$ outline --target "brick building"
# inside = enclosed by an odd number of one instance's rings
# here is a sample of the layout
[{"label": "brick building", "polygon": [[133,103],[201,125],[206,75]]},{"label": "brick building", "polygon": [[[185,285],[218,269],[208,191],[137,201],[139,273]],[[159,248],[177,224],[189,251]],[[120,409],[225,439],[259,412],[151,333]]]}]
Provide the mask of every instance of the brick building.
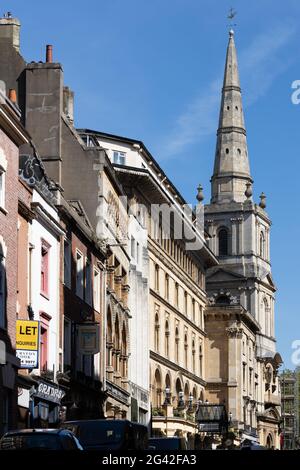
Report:
[{"label": "brick building", "polygon": [[[28,141],[27,134],[20,123],[20,112],[16,105],[6,97],[5,83],[1,82],[0,97],[0,340],[2,349],[5,353],[1,361],[0,370],[0,435],[8,429],[15,427],[17,418],[17,390],[16,373],[19,362],[15,354],[15,335],[17,276],[16,264],[17,254],[18,195],[16,191],[18,180],[19,146]],[[14,97],[12,92],[10,97]]]},{"label": "brick building", "polygon": [[59,384],[65,386],[67,391],[63,401],[66,419],[79,419],[100,418],[104,416],[103,410],[105,397],[102,389],[103,385],[102,379],[104,367],[104,356],[97,346],[94,354],[84,354],[80,345],[81,328],[91,328],[99,347],[103,342],[104,326],[102,312],[105,299],[104,284],[106,253],[104,248],[99,245],[83,208],[79,200],[66,201],[62,198],[58,207],[61,222],[65,232],[61,246],[60,299],[60,339],[59,350],[61,350],[59,372],[57,376]]}]

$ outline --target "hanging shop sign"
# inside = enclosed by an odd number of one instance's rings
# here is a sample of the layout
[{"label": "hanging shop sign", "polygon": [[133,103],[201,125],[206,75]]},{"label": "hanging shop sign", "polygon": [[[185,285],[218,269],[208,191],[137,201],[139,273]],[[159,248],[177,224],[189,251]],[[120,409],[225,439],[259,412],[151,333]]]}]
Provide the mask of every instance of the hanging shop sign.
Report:
[{"label": "hanging shop sign", "polygon": [[37,368],[38,366],[39,337],[39,321],[23,320],[16,320],[16,356],[21,360],[20,368]]},{"label": "hanging shop sign", "polygon": [[91,324],[76,324],[77,328],[78,348],[80,354],[87,355],[92,355],[96,354],[100,351],[99,338],[99,330],[100,326],[99,323],[93,323]]},{"label": "hanging shop sign", "polygon": [[61,389],[54,385],[46,383],[47,382],[40,381],[34,395],[35,398],[39,398],[48,401],[55,403],[60,404],[62,398],[65,396],[65,392]]}]

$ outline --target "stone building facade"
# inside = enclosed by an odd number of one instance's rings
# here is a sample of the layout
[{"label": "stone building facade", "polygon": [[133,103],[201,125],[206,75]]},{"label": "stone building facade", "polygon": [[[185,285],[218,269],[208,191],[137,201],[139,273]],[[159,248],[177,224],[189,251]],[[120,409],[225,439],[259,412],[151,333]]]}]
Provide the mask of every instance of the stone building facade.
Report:
[{"label": "stone building facade", "polygon": [[[145,257],[148,261],[149,278],[148,307],[150,362],[149,378],[152,409],[152,430],[154,434],[171,436],[181,435],[187,438],[192,448],[197,432],[197,424],[195,420],[195,412],[199,401],[204,401],[205,393],[205,337],[204,312],[206,304],[205,279],[206,269],[217,264],[217,260],[207,246],[200,232],[195,232],[199,242],[198,249],[188,249],[184,238],[175,238],[173,232],[175,223],[170,214],[184,222],[186,230],[189,223],[182,209],[185,201],[164,173],[142,142],[130,139],[87,130],[79,130],[81,135],[105,149],[114,166],[117,175],[126,193],[131,211],[139,220],[147,237],[147,241],[144,245]],[[145,318],[147,311],[144,306],[137,314]],[[142,338],[134,344],[135,349],[141,347]],[[167,208],[168,218],[158,214]],[[144,348],[145,365],[149,361]],[[122,159],[117,159],[116,152],[121,153]],[[158,213],[153,212],[156,204]]]},{"label": "stone building facade", "polygon": [[205,208],[205,218],[206,228],[210,236],[208,244],[219,260],[219,265],[209,270],[207,276],[207,288],[210,304],[206,310],[205,321],[208,334],[207,343],[207,392],[210,400],[225,401],[229,412],[232,414],[232,424],[241,439],[259,440],[263,445],[279,448],[280,401],[277,371],[281,361],[280,355],[276,351],[276,345],[274,329],[274,304],[276,288],[272,279],[270,260],[270,230],[271,222],[266,211],[265,196],[262,192],[259,205],[254,203],[252,197],[252,180],[250,169],[236,52],[234,41],[234,32],[230,31],[226,60],[213,176],[211,202]]}]

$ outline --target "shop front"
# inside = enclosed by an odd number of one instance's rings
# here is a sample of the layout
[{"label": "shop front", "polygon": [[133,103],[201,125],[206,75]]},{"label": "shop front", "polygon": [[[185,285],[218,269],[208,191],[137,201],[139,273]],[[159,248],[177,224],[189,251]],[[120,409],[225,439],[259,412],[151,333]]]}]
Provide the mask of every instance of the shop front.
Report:
[{"label": "shop front", "polygon": [[60,387],[57,384],[48,382],[46,380],[36,379],[37,385],[32,387],[29,392],[30,396],[30,411],[31,421],[30,425],[34,428],[53,428],[58,426],[61,420],[61,414],[62,410],[61,401],[65,395],[65,391]]}]

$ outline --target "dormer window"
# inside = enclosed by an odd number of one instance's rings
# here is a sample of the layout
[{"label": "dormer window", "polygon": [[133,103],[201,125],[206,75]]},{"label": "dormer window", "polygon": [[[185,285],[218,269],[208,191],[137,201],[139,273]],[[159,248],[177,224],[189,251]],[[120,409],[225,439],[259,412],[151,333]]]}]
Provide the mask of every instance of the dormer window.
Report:
[{"label": "dormer window", "polygon": [[126,155],[125,152],[115,151],[113,153],[113,163],[116,164],[121,165],[125,165],[125,159]]}]

